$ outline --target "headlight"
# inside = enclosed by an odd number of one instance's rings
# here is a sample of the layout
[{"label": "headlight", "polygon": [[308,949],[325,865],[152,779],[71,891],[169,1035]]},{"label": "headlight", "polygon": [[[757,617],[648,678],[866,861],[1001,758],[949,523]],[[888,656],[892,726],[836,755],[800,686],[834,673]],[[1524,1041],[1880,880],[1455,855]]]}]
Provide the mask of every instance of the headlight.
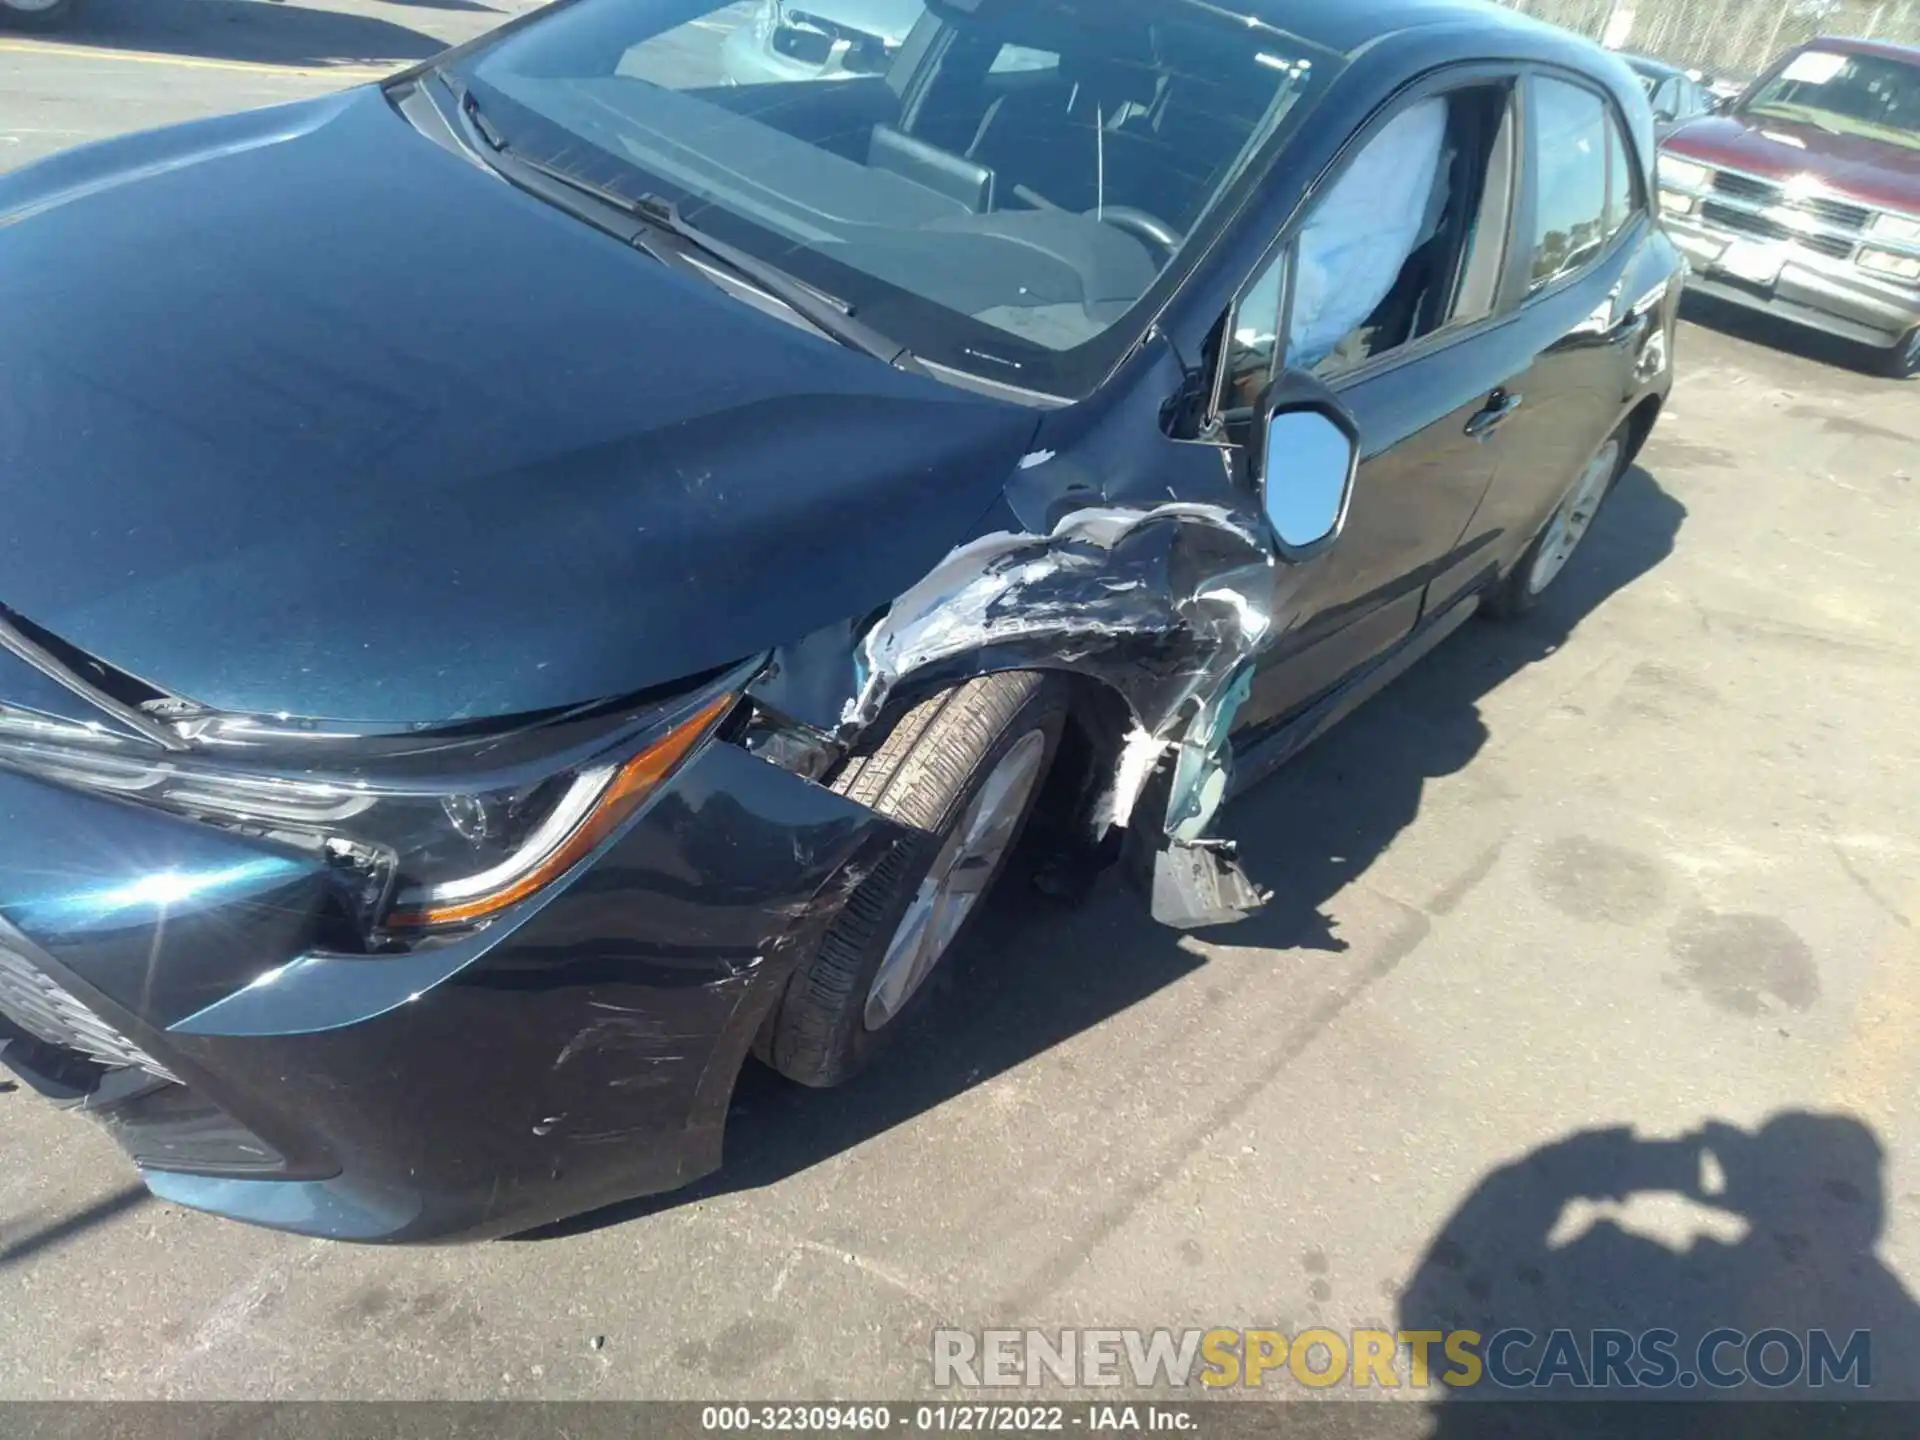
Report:
[{"label": "headlight", "polygon": [[1710,167],[1680,158],[1669,153],[1661,153],[1658,163],[1659,180],[1662,186],[1683,190],[1704,190],[1710,185],[1714,172]]},{"label": "headlight", "polygon": [[1920,245],[1920,218],[1894,214],[1880,214],[1869,225],[1869,234],[1875,238],[1890,241],[1897,244]]},{"label": "headlight", "polygon": [[[0,730],[0,764],[69,786],[149,805],[322,856],[334,870],[363,931],[401,934],[484,921],[559,878],[628,820],[733,709],[737,694],[709,690],[645,715],[568,722],[475,740],[453,740],[351,766],[338,749],[282,764],[283,774],[197,757],[162,757],[126,746],[91,748],[59,743],[11,725]],[[556,748],[539,754],[551,731]]]},{"label": "headlight", "polygon": [[1868,248],[1861,251],[1857,260],[1861,267],[1873,272],[1909,281],[1920,280],[1920,257],[1902,255],[1891,252]]}]

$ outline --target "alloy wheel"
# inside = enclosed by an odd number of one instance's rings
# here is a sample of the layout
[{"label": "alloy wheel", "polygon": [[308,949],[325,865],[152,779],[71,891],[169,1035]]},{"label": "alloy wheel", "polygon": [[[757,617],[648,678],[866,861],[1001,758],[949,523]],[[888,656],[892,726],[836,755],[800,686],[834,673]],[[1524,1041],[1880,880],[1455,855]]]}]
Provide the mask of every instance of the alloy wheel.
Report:
[{"label": "alloy wheel", "polygon": [[1619,465],[1623,444],[1617,437],[1607,442],[1589,464],[1554,514],[1542,536],[1528,579],[1529,593],[1536,596],[1544,592],[1559,575],[1587,533]]},{"label": "alloy wheel", "polygon": [[1047,733],[1035,729],[1020,738],[994,767],[949,834],[896,929],[870,988],[864,1015],[867,1030],[879,1030],[897,1016],[934,970],[1000,869],[1042,772],[1047,750]]}]

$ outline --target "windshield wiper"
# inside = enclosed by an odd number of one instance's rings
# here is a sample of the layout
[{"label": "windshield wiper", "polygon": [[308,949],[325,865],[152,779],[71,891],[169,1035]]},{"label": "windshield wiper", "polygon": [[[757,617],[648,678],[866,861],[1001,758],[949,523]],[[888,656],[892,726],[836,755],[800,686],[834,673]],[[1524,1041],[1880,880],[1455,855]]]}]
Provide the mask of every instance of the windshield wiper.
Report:
[{"label": "windshield wiper", "polygon": [[[495,153],[524,168],[586,196],[639,222],[655,233],[668,236],[686,251],[695,252],[718,264],[794,312],[825,336],[907,372],[925,374],[925,368],[909,349],[856,317],[852,306],[793,277],[785,271],[706,233],[683,218],[676,203],[656,195],[628,196],[514,149],[485,118],[471,92],[460,86],[456,91],[459,106],[480,139]],[[635,237],[633,242],[663,260],[659,247]]]},{"label": "windshield wiper", "polygon": [[917,373],[927,372],[907,347],[857,318],[852,305],[791,276],[778,267],[713,236],[684,219],[677,203],[650,193],[639,197],[616,196],[634,217],[670,235],[723,266],[788,307],[828,336],[897,368]]}]

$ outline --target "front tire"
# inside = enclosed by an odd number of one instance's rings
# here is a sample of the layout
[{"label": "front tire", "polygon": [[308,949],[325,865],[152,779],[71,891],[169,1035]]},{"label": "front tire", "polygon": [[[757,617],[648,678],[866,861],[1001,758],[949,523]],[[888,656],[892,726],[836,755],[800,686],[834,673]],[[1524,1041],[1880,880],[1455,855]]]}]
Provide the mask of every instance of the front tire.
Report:
[{"label": "front tire", "polygon": [[837,1085],[865,1069],[932,999],[944,962],[971,923],[1017,843],[1054,756],[1067,714],[1067,688],[1058,678],[1031,671],[982,676],[907,710],[871,750],[857,754],[828,782],[832,788],[917,833],[890,853],[856,890],[814,954],[798,966],[757,1047],[762,1058],[788,1078],[816,1088]]},{"label": "front tire", "polygon": [[1605,442],[1569,488],[1538,535],[1489,600],[1486,611],[1496,619],[1513,619],[1531,612],[1562,573],[1587,534],[1631,456],[1630,425],[1624,425]]},{"label": "front tire", "polygon": [[78,7],[78,0],[0,0],[0,26],[35,31],[50,31],[59,29],[70,21]]}]

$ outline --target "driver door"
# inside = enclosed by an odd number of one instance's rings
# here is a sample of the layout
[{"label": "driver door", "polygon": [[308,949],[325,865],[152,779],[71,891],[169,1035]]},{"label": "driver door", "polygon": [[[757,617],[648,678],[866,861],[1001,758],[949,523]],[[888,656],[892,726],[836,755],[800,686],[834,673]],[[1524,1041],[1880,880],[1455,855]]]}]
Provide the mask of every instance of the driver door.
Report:
[{"label": "driver door", "polygon": [[[1440,77],[1370,124],[1288,242],[1245,290],[1230,327],[1221,416],[1233,436],[1242,404],[1280,367],[1309,369],[1335,392],[1361,425],[1362,457],[1345,529],[1335,548],[1309,573],[1281,573],[1279,606],[1292,622],[1267,656],[1239,719],[1252,728],[1284,719],[1391,649],[1416,627],[1430,581],[1459,567],[1462,539],[1501,462],[1500,430],[1531,357],[1501,322],[1517,161],[1517,73],[1477,66],[1472,72]],[[1316,222],[1337,213],[1342,229],[1316,235]]]}]

